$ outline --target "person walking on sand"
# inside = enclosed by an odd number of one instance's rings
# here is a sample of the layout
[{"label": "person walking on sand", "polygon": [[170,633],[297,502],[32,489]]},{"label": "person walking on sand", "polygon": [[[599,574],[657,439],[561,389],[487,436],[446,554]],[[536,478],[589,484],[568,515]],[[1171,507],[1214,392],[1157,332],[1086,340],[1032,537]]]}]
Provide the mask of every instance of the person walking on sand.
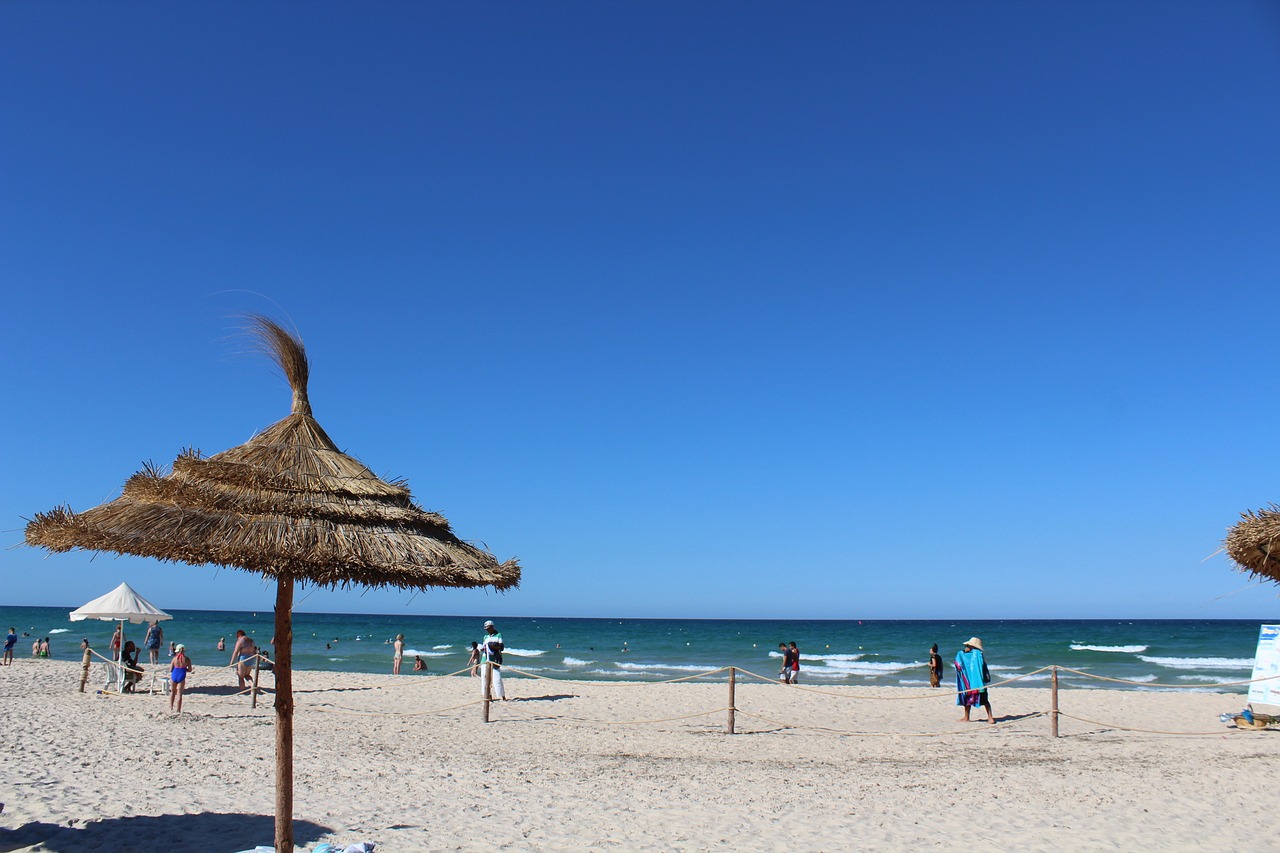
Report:
[{"label": "person walking on sand", "polygon": [[470,655],[467,664],[470,670],[471,677],[479,677],[479,669],[481,654],[477,643],[473,641],[470,644]]},{"label": "person walking on sand", "polygon": [[957,654],[955,665],[957,672],[957,704],[963,708],[963,716],[960,721],[969,723],[971,710],[975,706],[980,705],[987,711],[987,722],[994,724],[995,720],[989,700],[987,687],[991,679],[985,659],[982,641],[976,637],[971,637]]},{"label": "person walking on sand", "polygon": [[939,653],[937,644],[936,643],[931,646],[929,660],[930,686],[934,688],[940,687],[943,670],[943,665],[941,657]]},{"label": "person walking on sand", "polygon": [[404,638],[403,634],[397,634],[393,646],[393,665],[392,670],[393,674],[400,674],[401,665],[404,649]]},{"label": "person walking on sand", "polygon": [[110,642],[109,649],[112,660],[117,661],[120,659],[121,645],[121,628],[118,626],[114,632]]},{"label": "person walking on sand", "polygon": [[250,676],[252,669],[252,662],[257,653],[256,643],[242,630],[237,630],[235,642],[232,649],[231,658],[229,663],[234,665],[238,680],[238,689],[243,690],[246,686],[246,681]]},{"label": "person walking on sand", "polygon": [[14,650],[18,638],[15,627],[10,627],[6,638],[3,653],[3,665],[8,666],[12,665]]},{"label": "person walking on sand", "polygon": [[492,621],[484,621],[485,636],[480,642],[481,661],[486,665],[481,666],[481,695],[485,697],[491,676],[492,684],[487,697],[506,701],[501,672],[504,644],[501,636]]},{"label": "person walking on sand", "polygon": [[170,697],[170,710],[174,711],[176,700],[176,714],[182,714],[182,702],[187,677],[193,670],[192,662],[185,653],[185,644],[176,644],[175,652],[170,664],[170,677],[173,685]]},{"label": "person walking on sand", "polygon": [[144,642],[144,646],[148,649],[150,661],[153,665],[158,664],[159,660],[160,648],[163,641],[163,632],[157,620],[152,622],[148,629]]},{"label": "person walking on sand", "polygon": [[792,659],[792,671],[790,683],[794,685],[798,683],[798,678],[801,668],[800,659],[800,652],[796,642],[792,641],[789,645],[789,649]]},{"label": "person walking on sand", "polygon": [[782,660],[781,669],[779,675],[780,681],[786,684],[791,684],[792,669],[791,652],[785,642],[779,642],[779,651],[782,656]]}]

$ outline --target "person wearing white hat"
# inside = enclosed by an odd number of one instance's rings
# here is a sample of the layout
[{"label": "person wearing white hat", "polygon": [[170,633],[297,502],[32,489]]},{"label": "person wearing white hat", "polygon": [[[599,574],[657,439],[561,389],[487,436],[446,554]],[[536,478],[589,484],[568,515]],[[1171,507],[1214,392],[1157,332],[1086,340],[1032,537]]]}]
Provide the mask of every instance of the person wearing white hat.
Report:
[{"label": "person wearing white hat", "polygon": [[170,664],[170,676],[172,683],[170,698],[171,712],[175,711],[175,699],[176,701],[176,714],[182,714],[182,703],[186,679],[189,673],[193,670],[193,666],[185,651],[185,645],[180,643],[175,646],[175,652]]},{"label": "person wearing white hat", "polygon": [[491,699],[506,700],[503,684],[501,670],[504,646],[501,634],[497,630],[493,622],[486,619],[483,625],[485,631],[485,635],[480,642],[481,660],[481,695],[484,697],[491,673],[492,677],[492,687],[488,695]]},{"label": "person wearing white hat", "polygon": [[969,723],[972,706],[980,705],[986,710],[988,723],[995,723],[993,712],[989,701],[987,686],[991,680],[984,654],[981,638],[971,637],[957,654],[955,665],[957,672],[957,704],[963,708],[963,716],[960,721]]}]

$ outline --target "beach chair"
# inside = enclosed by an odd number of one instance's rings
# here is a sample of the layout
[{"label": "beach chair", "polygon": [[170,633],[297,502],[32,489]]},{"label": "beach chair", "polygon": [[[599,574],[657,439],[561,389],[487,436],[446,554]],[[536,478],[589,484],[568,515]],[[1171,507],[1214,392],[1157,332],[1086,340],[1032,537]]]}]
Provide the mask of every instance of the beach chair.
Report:
[{"label": "beach chair", "polygon": [[99,670],[103,691],[123,693],[124,679],[124,669],[115,661],[102,661],[99,665]]}]

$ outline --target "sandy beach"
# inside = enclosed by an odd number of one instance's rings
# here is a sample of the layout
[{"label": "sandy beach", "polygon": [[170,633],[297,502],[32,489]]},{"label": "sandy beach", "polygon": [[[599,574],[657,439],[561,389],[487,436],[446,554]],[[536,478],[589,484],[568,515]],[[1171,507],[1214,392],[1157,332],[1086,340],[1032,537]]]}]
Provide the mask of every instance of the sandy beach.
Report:
[{"label": "sandy beach", "polygon": [[[299,848],[374,840],[380,850],[875,850],[974,847],[991,850],[1259,850],[1280,834],[1280,815],[1268,803],[1280,746],[1280,731],[1239,731],[1218,721],[1218,714],[1242,707],[1243,696],[1173,691],[1063,690],[1060,710],[1107,725],[1060,719],[1060,739],[1049,738],[1048,689],[992,689],[998,724],[963,723],[947,689],[786,686],[741,679],[736,688],[736,735],[727,735],[728,684],[718,683],[636,684],[565,682],[507,677],[509,701],[492,705],[492,723],[482,724],[477,682],[467,678],[297,672],[295,833]],[[164,696],[78,693],[78,663],[20,659],[0,672],[6,734],[0,757],[0,851],[237,851],[272,842],[273,714],[269,692],[253,710],[229,670],[197,667],[182,716],[172,717]]]}]

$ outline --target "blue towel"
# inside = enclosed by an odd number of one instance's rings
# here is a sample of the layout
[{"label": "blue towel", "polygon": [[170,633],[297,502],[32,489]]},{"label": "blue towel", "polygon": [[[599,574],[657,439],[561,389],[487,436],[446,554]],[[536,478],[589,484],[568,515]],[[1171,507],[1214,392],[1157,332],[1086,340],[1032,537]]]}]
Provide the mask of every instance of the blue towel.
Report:
[{"label": "blue towel", "polygon": [[966,706],[976,706],[979,702],[979,691],[985,690],[988,682],[987,667],[981,650],[973,649],[967,652],[962,651],[958,653],[955,662],[957,673],[957,705]]}]

